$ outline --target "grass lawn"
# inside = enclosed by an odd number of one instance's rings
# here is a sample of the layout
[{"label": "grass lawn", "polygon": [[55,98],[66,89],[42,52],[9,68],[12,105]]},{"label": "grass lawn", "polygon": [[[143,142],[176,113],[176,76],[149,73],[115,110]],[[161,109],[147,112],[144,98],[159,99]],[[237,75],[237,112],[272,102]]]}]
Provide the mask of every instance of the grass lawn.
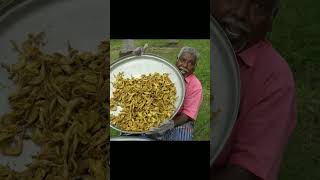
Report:
[{"label": "grass lawn", "polygon": [[289,64],[293,72],[295,78],[296,84],[298,111],[298,123],[290,142],[287,147],[282,164],[279,180],[320,180],[320,93],[320,25],[319,21],[320,17],[320,10],[319,12],[320,1],[307,0],[303,1],[295,0],[282,0],[282,6],[273,28],[274,30],[271,35],[271,39],[275,48],[279,51]]},{"label": "grass lawn", "polygon": [[[199,80],[201,81],[203,89],[203,100],[198,117],[195,124],[195,129],[194,140],[209,140],[210,124],[210,104],[209,100],[210,86],[210,44],[209,40],[179,40],[177,46],[171,47],[167,45],[168,40],[135,40],[134,43],[135,47],[142,47],[146,42],[149,46],[145,53],[150,53],[158,55],[166,59],[173,64],[175,64],[176,58],[180,50],[184,46],[190,46],[195,48],[200,52],[200,57],[198,65],[196,69],[195,73]],[[111,51],[110,49],[111,63],[112,63],[118,59],[122,44],[122,40],[111,40]],[[111,137],[120,135],[119,133],[112,129],[111,132]]]}]

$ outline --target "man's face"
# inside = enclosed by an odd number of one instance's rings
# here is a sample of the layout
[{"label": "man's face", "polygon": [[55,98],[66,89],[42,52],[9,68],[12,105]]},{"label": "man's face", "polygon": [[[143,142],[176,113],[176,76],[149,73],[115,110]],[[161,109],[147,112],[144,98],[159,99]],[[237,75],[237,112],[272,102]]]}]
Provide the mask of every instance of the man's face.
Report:
[{"label": "man's face", "polygon": [[194,57],[189,53],[183,53],[179,59],[177,59],[176,65],[178,69],[182,72],[183,76],[186,77],[193,73],[195,69],[196,63]]},{"label": "man's face", "polygon": [[248,48],[256,43],[265,37],[267,32],[271,29],[272,22],[274,15],[274,10],[275,0],[211,0],[211,13],[216,19],[222,27],[232,43],[233,47],[236,52],[240,52]]}]

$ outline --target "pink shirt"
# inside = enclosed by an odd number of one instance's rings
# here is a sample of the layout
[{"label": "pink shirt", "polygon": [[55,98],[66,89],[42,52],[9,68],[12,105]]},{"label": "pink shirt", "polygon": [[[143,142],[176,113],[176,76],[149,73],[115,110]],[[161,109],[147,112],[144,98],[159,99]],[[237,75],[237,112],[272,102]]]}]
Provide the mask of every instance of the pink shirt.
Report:
[{"label": "pink shirt", "polygon": [[199,109],[202,102],[202,87],[201,83],[194,74],[191,74],[185,78],[185,94],[184,101],[181,108],[179,112],[181,112],[185,114],[194,120],[196,120]]},{"label": "pink shirt", "polygon": [[251,172],[263,180],[277,180],[280,164],[285,146],[296,124],[296,115],[295,92],[294,82],[292,74],[287,64],[277,52],[272,47],[271,43],[267,40],[263,40],[252,47],[238,54],[238,61],[240,69],[241,91],[239,115],[231,135],[221,154],[215,163],[216,168],[222,167],[227,164],[237,165]]}]

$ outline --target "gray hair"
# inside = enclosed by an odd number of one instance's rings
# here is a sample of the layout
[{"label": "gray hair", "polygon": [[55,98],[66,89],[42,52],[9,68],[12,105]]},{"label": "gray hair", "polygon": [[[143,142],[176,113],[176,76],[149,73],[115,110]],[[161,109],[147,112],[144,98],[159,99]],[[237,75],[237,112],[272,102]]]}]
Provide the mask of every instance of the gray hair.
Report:
[{"label": "gray hair", "polygon": [[194,48],[186,46],[182,47],[177,57],[177,60],[181,58],[180,57],[185,53],[188,53],[192,55],[194,59],[196,64],[197,64],[198,58],[199,60],[199,55],[198,51]]}]

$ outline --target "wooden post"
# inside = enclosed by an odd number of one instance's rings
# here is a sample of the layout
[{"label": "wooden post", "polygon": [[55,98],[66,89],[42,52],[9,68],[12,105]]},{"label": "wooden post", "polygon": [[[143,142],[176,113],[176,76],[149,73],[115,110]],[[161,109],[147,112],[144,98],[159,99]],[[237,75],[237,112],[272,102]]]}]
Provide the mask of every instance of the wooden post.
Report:
[{"label": "wooden post", "polygon": [[119,53],[119,57],[125,56],[131,54],[133,52],[134,48],[134,40],[132,39],[124,39],[126,40],[122,40],[122,48],[120,52]]}]

